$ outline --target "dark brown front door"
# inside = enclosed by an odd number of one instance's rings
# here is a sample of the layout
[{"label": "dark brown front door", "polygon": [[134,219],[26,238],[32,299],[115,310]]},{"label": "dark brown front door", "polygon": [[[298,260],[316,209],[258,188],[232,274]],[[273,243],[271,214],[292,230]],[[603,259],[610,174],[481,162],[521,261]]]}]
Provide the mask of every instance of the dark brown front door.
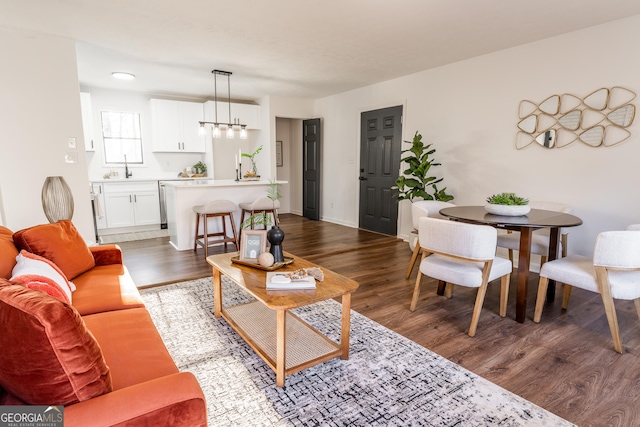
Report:
[{"label": "dark brown front door", "polygon": [[391,188],[397,179],[400,165],[402,125],[402,106],[398,106],[362,113],[361,120],[360,184],[359,227],[365,229],[391,235],[397,235],[398,204]]}]

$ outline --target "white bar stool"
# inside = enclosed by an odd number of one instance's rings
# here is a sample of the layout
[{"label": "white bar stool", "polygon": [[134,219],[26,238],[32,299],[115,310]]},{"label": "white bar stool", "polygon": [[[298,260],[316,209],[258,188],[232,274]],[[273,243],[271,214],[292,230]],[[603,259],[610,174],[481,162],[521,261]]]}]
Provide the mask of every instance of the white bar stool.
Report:
[{"label": "white bar stool", "polygon": [[[199,245],[204,247],[205,259],[208,255],[208,247],[213,244],[225,243],[225,251],[229,242],[234,243],[239,251],[239,244],[234,221],[233,214],[237,209],[236,204],[228,200],[215,200],[204,205],[194,206],[193,210],[196,214],[196,220],[194,246],[194,253]],[[222,219],[222,232],[208,233],[208,218],[219,217]],[[225,217],[229,217],[233,235],[227,237],[227,231]],[[199,225],[201,216],[204,218],[203,230],[203,234],[199,234]],[[209,240],[209,237],[223,237],[220,239]]]},{"label": "white bar stool", "polygon": [[[256,199],[253,203],[240,203],[239,206],[242,210],[241,217],[241,225],[244,221],[246,211],[249,212],[249,216],[250,216],[258,212],[264,212],[266,216],[266,214],[271,213],[274,219],[274,224],[279,226],[279,222],[277,216],[277,211],[280,207],[279,200],[272,201],[272,200],[265,196]],[[251,229],[255,228],[254,227],[253,220],[251,224]]]}]

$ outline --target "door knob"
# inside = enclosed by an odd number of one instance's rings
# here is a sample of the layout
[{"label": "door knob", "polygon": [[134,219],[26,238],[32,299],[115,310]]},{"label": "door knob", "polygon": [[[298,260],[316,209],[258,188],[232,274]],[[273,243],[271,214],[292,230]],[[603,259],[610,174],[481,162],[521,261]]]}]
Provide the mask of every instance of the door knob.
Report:
[{"label": "door knob", "polygon": [[360,180],[368,180],[368,178],[360,176],[359,179]]}]

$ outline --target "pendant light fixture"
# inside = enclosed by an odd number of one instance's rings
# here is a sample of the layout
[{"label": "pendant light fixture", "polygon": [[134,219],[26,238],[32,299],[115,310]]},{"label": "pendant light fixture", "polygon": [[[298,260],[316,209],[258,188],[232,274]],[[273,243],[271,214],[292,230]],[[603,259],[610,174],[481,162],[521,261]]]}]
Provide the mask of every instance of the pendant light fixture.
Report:
[{"label": "pendant light fixture", "polygon": [[[220,138],[222,133],[220,128],[226,128],[225,134],[227,139],[233,139],[235,136],[235,131],[234,127],[240,128],[240,139],[247,139],[247,132],[246,125],[239,123],[239,119],[232,119],[231,114],[230,85],[230,77],[232,72],[217,70],[213,70],[211,74],[214,74],[214,109],[215,113],[214,118],[215,122],[203,121],[199,121],[201,133],[205,132],[205,125],[209,124],[213,126],[212,131],[213,138]],[[227,76],[228,95],[229,121],[228,123],[222,123],[218,121],[217,110],[217,104],[218,100],[217,91],[217,75]]]}]

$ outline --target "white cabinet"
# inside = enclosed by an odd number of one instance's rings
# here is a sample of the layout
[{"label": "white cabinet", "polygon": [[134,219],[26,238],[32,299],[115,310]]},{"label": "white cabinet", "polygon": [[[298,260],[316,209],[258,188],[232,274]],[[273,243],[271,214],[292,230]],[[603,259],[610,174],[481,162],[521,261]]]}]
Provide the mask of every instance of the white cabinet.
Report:
[{"label": "white cabinet", "polygon": [[179,101],[151,99],[152,124],[153,132],[153,152],[190,152],[205,153],[205,137],[200,135],[198,122],[204,120],[204,107],[202,103]]},{"label": "white cabinet", "polygon": [[204,108],[205,120],[209,122],[228,123],[230,122],[229,117],[229,103],[217,101],[217,121],[216,118],[216,101],[206,101],[204,104]]},{"label": "white cabinet", "polygon": [[259,114],[259,105],[244,104],[232,103],[231,106],[232,124],[234,119],[238,119],[239,123],[246,124],[248,129],[260,129]]},{"label": "white cabinet", "polygon": [[107,183],[103,184],[105,203],[106,219],[108,228],[114,228],[147,225],[160,224],[160,214],[158,185],[157,181],[151,181],[149,182],[117,183]]},{"label": "white cabinet", "polygon": [[105,229],[107,226],[105,204],[105,198],[104,191],[102,183],[92,183],[92,188],[94,196],[94,214],[96,221],[96,225],[98,229]]},{"label": "white cabinet", "polygon": [[[260,129],[260,119],[259,115],[260,107],[259,105],[247,104],[231,103],[231,120],[229,120],[229,103],[217,101],[217,123],[239,123],[247,125],[247,129]],[[204,103],[205,113],[205,121],[215,122],[216,117],[215,112],[215,101],[208,101]]]},{"label": "white cabinet", "polygon": [[95,151],[94,133],[93,120],[93,113],[90,93],[81,92],[80,95],[81,109],[83,129],[84,138],[85,146],[85,150],[90,152]]}]

